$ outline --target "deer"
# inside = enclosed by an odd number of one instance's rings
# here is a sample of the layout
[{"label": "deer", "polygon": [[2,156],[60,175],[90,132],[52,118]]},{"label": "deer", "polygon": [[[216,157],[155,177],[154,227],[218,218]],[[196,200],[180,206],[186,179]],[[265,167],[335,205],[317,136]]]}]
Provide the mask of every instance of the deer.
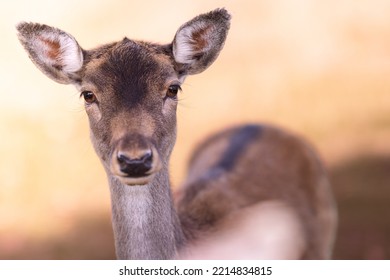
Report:
[{"label": "deer", "polygon": [[176,111],[181,88],[186,77],[203,72],[215,61],[223,47],[230,27],[231,15],[224,7],[199,15],[179,27],[171,43],[160,44],[126,38],[88,50],[82,48],[73,36],[59,29],[44,24],[23,22],[17,25],[18,37],[33,63],[47,76],[58,83],[74,85],[80,93],[89,122],[91,142],[105,170],[110,190],[111,214],[117,259],[189,259],[193,258],[272,259],[327,259],[331,257],[337,223],[337,210],[326,168],[315,150],[303,138],[281,128],[268,124],[246,123],[223,129],[210,136],[196,147],[189,161],[187,178],[174,193],[170,183],[169,168],[170,157],[176,141],[177,120]]}]

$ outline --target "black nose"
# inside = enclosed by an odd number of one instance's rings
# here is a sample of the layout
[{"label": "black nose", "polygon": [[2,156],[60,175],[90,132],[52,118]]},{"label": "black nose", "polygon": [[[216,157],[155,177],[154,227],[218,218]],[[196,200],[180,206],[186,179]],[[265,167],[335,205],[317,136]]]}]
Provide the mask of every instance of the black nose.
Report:
[{"label": "black nose", "polygon": [[128,177],[134,177],[134,178],[146,176],[148,171],[152,168],[152,162],[153,156],[151,151],[148,151],[142,156],[138,158],[131,158],[123,153],[119,152],[118,153],[117,158],[121,172],[125,173]]}]

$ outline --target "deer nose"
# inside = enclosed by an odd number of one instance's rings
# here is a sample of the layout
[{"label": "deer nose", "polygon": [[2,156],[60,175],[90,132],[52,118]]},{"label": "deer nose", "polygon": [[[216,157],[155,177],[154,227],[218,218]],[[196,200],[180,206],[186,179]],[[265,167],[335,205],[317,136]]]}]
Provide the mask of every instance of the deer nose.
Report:
[{"label": "deer nose", "polygon": [[119,168],[122,173],[126,174],[126,176],[136,178],[143,177],[149,174],[146,173],[151,170],[153,161],[153,155],[151,150],[148,151],[143,154],[143,155],[136,158],[132,158],[131,156],[127,155],[123,152],[118,152],[117,156],[117,160],[119,164]]}]

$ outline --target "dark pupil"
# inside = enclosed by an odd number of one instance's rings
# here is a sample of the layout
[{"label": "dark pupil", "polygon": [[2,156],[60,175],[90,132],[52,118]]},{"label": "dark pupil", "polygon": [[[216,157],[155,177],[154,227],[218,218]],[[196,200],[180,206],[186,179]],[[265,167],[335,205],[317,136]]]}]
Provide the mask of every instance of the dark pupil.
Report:
[{"label": "dark pupil", "polygon": [[93,102],[94,100],[94,94],[91,92],[90,92],[87,91],[83,93],[84,98],[86,102]]},{"label": "dark pupil", "polygon": [[175,85],[171,85],[168,90],[168,95],[169,97],[173,97],[176,96],[179,90],[179,86]]}]

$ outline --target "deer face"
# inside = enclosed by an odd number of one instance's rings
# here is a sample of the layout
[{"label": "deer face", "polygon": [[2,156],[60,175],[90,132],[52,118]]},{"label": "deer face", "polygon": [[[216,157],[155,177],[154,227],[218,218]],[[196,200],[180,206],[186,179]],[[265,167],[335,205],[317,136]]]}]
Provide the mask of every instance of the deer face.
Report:
[{"label": "deer face", "polygon": [[73,84],[79,89],[81,97],[85,99],[85,108],[89,118],[92,142],[109,176],[114,176],[126,185],[146,185],[163,168],[167,168],[170,155],[176,139],[176,117],[177,95],[186,76],[202,72],[216,59],[223,46],[229,27],[230,16],[225,10],[218,10],[206,14],[200,15],[179,28],[172,43],[167,45],[151,44],[127,39],[87,51],[82,49],[72,36],[58,29],[38,24],[21,23],[18,27],[20,40],[38,68],[52,79],[60,83]]},{"label": "deer face", "polygon": [[92,139],[96,150],[108,170],[127,184],[141,184],[145,183],[166,164],[175,142],[177,97],[181,84],[181,78],[178,74],[170,57],[162,46],[154,46],[126,39],[102,50],[98,50],[88,53],[89,61],[85,66],[80,88],[81,94],[85,101],[85,108],[89,117]]}]

